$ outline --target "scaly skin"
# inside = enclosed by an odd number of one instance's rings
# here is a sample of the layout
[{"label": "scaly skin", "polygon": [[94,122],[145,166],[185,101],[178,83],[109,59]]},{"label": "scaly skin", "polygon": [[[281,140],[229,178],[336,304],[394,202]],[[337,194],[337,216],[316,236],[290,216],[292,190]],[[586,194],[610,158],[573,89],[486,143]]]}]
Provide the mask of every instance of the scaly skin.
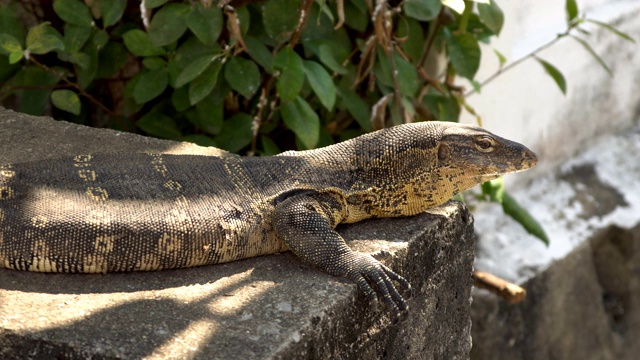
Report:
[{"label": "scaly skin", "polygon": [[372,133],[325,148],[300,152],[288,152],[272,157],[214,157],[150,154],[98,154],[0,166],[0,267],[41,272],[79,272],[83,273],[156,270],[220,263],[288,250],[324,272],[354,280],[370,301],[380,298],[396,316],[405,316],[408,306],[395,285],[405,292],[411,288],[408,282],[373,258],[350,250],[334,228],[340,223],[353,223],[367,218],[410,216],[442,204],[454,195],[479,183],[513,172],[528,169],[537,162],[536,155],[525,147],[477,127],[444,122],[426,122],[402,125]]}]

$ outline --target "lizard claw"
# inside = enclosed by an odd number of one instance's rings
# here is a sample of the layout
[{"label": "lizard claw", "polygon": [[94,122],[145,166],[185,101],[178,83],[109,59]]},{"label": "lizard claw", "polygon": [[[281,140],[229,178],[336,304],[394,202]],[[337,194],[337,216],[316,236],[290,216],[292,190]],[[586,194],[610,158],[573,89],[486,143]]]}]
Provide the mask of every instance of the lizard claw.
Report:
[{"label": "lizard claw", "polygon": [[355,281],[360,289],[363,291],[371,308],[376,309],[379,298],[385,303],[386,307],[390,309],[393,315],[393,325],[396,325],[407,318],[409,307],[404,297],[399,293],[394,284],[395,281],[403,292],[411,296],[411,287],[408,281],[369,255],[358,254],[352,264],[351,270],[347,273],[346,277]]}]

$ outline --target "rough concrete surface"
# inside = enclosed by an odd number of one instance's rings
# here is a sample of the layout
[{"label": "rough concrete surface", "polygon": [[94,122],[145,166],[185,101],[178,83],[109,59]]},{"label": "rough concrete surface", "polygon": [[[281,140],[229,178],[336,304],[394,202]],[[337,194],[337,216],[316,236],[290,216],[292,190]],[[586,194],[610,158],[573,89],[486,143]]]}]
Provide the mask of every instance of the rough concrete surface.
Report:
[{"label": "rough concrete surface", "polygon": [[637,359],[640,352],[640,235],[640,127],[615,135],[608,135],[593,141],[588,149],[566,163],[555,172],[535,179],[527,186],[514,192],[514,196],[544,225],[552,244],[547,248],[516,224],[500,215],[499,210],[489,206],[476,214],[476,228],[479,234],[476,269],[496,273],[527,288],[527,298],[523,304],[509,305],[480,290],[474,290],[472,310],[474,346],[470,355],[473,359]]},{"label": "rough concrete surface", "polygon": [[[98,358],[305,359],[454,359],[467,358],[471,347],[469,308],[474,241],[473,220],[463,205],[453,202],[417,217],[369,221],[343,227],[339,230],[356,250],[369,252],[406,277],[413,286],[410,317],[403,323],[393,328],[383,306],[373,313],[366,305],[363,296],[352,283],[309,268],[289,253],[279,254],[206,267],[155,272],[94,275],[29,273],[0,269],[0,358]],[[37,118],[0,109],[0,163],[24,161],[88,152],[150,151],[220,155],[216,150],[106,130],[92,129],[46,118]]]}]

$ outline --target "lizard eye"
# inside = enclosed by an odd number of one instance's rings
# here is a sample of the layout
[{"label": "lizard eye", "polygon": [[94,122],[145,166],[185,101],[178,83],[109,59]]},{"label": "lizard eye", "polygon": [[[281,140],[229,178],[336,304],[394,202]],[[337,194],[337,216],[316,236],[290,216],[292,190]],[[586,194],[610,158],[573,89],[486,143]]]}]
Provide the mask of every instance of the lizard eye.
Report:
[{"label": "lizard eye", "polygon": [[483,152],[490,152],[494,150],[493,146],[494,142],[490,137],[483,136],[476,140],[476,144],[475,144],[477,149]]}]

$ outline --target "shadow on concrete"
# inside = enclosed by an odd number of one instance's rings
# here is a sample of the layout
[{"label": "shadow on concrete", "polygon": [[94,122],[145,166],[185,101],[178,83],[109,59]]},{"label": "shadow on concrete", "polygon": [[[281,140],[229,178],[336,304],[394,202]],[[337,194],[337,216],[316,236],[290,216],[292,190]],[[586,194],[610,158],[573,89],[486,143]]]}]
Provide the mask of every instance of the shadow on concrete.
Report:
[{"label": "shadow on concrete", "polygon": [[[249,271],[255,267],[255,263],[247,259],[243,259],[230,264],[219,264],[200,267],[143,272],[130,272],[99,274],[38,273],[0,269],[0,289],[39,293],[58,294],[121,293],[156,290],[179,287],[214,283],[223,278],[239,273]],[[302,264],[293,254],[289,253],[270,255],[264,257],[278,261]]]}]

